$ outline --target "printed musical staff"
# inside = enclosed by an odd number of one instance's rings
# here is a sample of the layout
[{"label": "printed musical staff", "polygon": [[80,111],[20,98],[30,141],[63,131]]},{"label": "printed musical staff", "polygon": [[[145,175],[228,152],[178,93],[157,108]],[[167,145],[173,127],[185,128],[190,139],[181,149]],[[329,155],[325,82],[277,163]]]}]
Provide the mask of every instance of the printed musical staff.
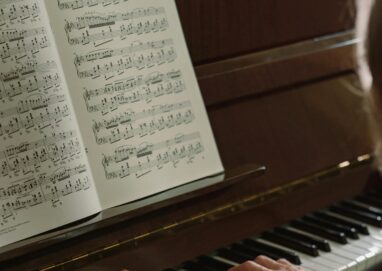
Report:
[{"label": "printed musical staff", "polygon": [[55,185],[56,183],[64,181],[72,177],[86,172],[86,165],[79,165],[72,168],[59,168],[48,177],[46,173],[42,174],[36,178],[35,176],[24,178],[22,178],[9,186],[4,187],[0,188],[0,201],[7,200],[13,197],[19,197],[24,195],[35,191],[41,186],[50,184]]},{"label": "printed musical staff", "polygon": [[32,74],[43,73],[49,72],[53,70],[57,70],[57,66],[56,62],[52,61],[48,61],[44,63],[40,63],[36,61],[31,61],[19,65],[15,67],[15,68],[8,72],[1,72],[0,75],[0,81],[5,82],[7,82],[17,80],[21,80],[26,78]]},{"label": "printed musical staff", "polygon": [[1,110],[0,111],[0,136],[6,135],[10,136],[17,132],[21,131],[21,129],[25,129],[27,131],[32,128],[35,128],[40,130],[44,128],[60,122],[66,117],[70,116],[70,112],[67,103],[66,95],[54,95],[47,97],[42,94],[34,94],[23,100],[19,100],[16,106]]},{"label": "printed musical staff", "polygon": [[76,137],[77,135],[76,131],[67,131],[69,132],[64,132],[54,133],[50,136],[36,141],[32,141],[27,143],[22,143],[17,146],[10,146],[5,149],[6,150],[0,151],[0,160],[8,158],[27,151],[36,149],[37,148],[43,147],[50,144],[54,144],[63,140],[71,139]]},{"label": "printed musical staff", "polygon": [[6,98],[12,99],[17,96],[34,92],[41,92],[47,94],[48,92],[52,93],[56,92],[60,88],[61,80],[57,72],[49,73],[35,73],[28,77],[24,78],[20,80],[13,80],[6,82],[0,82],[0,100]]},{"label": "printed musical staff", "polygon": [[0,2],[0,7],[1,7],[11,4],[15,4],[19,2],[25,2],[25,0],[3,0],[1,1]]},{"label": "printed musical staff", "polygon": [[119,13],[115,13],[107,15],[85,15],[81,17],[77,17],[77,22],[67,22],[65,26],[65,31],[68,33],[74,30],[80,30],[86,28],[90,29],[103,27],[111,25],[115,25],[118,22],[132,20],[152,16],[160,15],[165,13],[165,8],[149,8],[147,9],[138,9],[131,12]]},{"label": "printed musical staff", "polygon": [[82,65],[81,64],[85,62],[90,62],[100,60],[107,58],[111,58],[116,56],[120,56],[148,50],[158,49],[162,49],[170,46],[174,44],[171,38],[166,40],[159,40],[161,41],[142,43],[143,42],[134,43],[127,47],[116,49],[105,49],[99,50],[83,55],[77,55],[75,58],[75,64],[77,67]]},{"label": "printed musical staff", "polygon": [[34,94],[36,95],[32,95],[26,99],[18,101],[18,105],[15,107],[7,108],[9,109],[0,110],[0,118],[3,118],[23,113],[27,113],[27,112],[41,109],[46,108],[52,105],[66,101],[66,99],[65,95],[54,95],[49,97],[45,97],[45,95],[41,94]]},{"label": "printed musical staff", "polygon": [[188,101],[172,104],[168,104],[155,106],[150,109],[139,112],[136,112],[129,110],[111,118],[100,121],[94,121],[93,130],[97,144],[103,144],[110,143],[112,144],[123,139],[129,139],[137,135],[141,137],[153,134],[157,132],[184,124],[188,124],[192,122],[194,118],[194,115],[191,109],[191,103]]},{"label": "printed musical staff", "polygon": [[138,178],[143,176],[152,171],[155,167],[160,168],[166,164],[171,163],[175,168],[181,160],[185,160],[188,163],[192,163],[196,156],[201,154],[204,150],[203,144],[202,144],[199,132],[195,132],[184,135],[177,135],[176,137],[160,142],[154,144],[146,143],[142,144],[138,147],[130,146],[122,146],[115,150],[113,155],[105,155],[102,162],[107,179],[124,178],[133,174]]},{"label": "printed musical staff", "polygon": [[77,192],[84,191],[90,188],[90,180],[86,174],[87,170],[85,165],[81,164],[69,168],[59,168],[51,174],[44,173],[34,176],[22,178],[8,186],[0,188],[0,200],[1,204],[0,213],[0,225],[6,224],[10,218],[16,217],[22,210],[36,206],[41,204],[50,202],[52,207],[56,207],[62,204],[62,199],[65,197]]},{"label": "printed musical staff", "polygon": [[68,132],[61,132],[57,134],[54,134],[49,137],[35,141],[21,143],[15,146],[9,146],[4,150],[0,152],[0,172],[2,176],[9,176],[21,174],[23,175],[34,172],[44,164],[48,163],[56,163],[60,161],[63,161],[81,153],[79,142],[75,131],[70,131]]},{"label": "printed musical staff", "polygon": [[[13,56],[19,56],[15,58],[18,60],[20,58],[25,56],[28,52],[32,52],[35,53],[42,49],[46,48],[50,45],[48,40],[46,36],[43,36],[38,39],[37,37],[33,38],[30,42],[26,42],[23,40],[19,40],[17,41],[15,46],[11,47],[8,42],[0,46],[0,57],[4,62],[4,60]],[[18,55],[22,54],[22,56]]]},{"label": "printed musical staff", "polygon": [[103,87],[98,89],[90,90],[85,89],[84,97],[85,101],[91,101],[93,98],[105,95],[113,95],[119,94],[130,91],[138,87],[154,85],[170,81],[179,81],[183,82],[182,74],[180,70],[175,70],[167,73],[166,74],[158,72],[153,72],[147,75],[140,75],[123,79],[116,81],[111,84],[108,84]]},{"label": "printed musical staff", "polygon": [[105,74],[106,81],[115,76],[109,74],[122,74],[126,70],[133,68],[140,69],[154,67],[152,66],[173,62],[177,57],[174,47],[169,47],[167,48],[161,48],[150,51],[146,53],[127,55],[113,61],[113,60],[103,64],[98,63],[90,66],[88,69],[80,69],[80,66],[77,66],[77,74],[79,78],[95,78]]},{"label": "printed musical staff", "polygon": [[36,27],[38,28],[34,28],[25,30],[12,29],[4,30],[0,31],[0,44],[2,44],[6,42],[12,42],[22,40],[31,37],[35,37],[41,35],[46,35],[46,31],[44,27]]},{"label": "printed musical staff", "polygon": [[174,146],[175,145],[183,143],[197,139],[200,139],[200,135],[198,131],[190,134],[184,135],[177,135],[176,137],[154,144],[144,144],[140,147],[134,147],[129,145],[127,146],[122,146],[115,150],[113,155],[104,155],[103,164],[107,166],[113,163],[118,163],[129,159],[132,157],[138,158],[153,154],[155,151]]},{"label": "printed musical staff", "polygon": [[[68,41],[70,45],[76,45],[80,44],[84,45],[88,44],[92,42],[94,43],[98,41],[111,40],[118,37],[122,40],[126,37],[133,34],[141,35],[141,34],[153,32],[163,31],[167,30],[168,26],[168,22],[166,18],[157,19],[147,20],[144,22],[140,22],[124,24],[119,25],[117,29],[113,30],[112,26],[108,26],[106,30],[102,29],[102,30],[98,32],[92,33],[88,30],[86,30],[77,36],[72,36],[68,33]],[[95,44],[95,48],[105,43]]]},{"label": "printed musical staff", "polygon": [[40,15],[41,11],[39,5],[35,2],[31,4],[18,4],[18,2],[27,2],[25,1],[6,1],[6,3],[0,3],[0,24],[1,26],[9,23],[13,24],[18,23],[25,23],[27,19],[34,20]]},{"label": "printed musical staff", "polygon": [[7,63],[11,62],[17,63],[24,59],[36,58],[38,54],[44,49],[50,47],[50,43],[47,37],[46,30],[40,26],[36,28],[20,30],[3,30],[0,34],[0,57],[3,63]]},{"label": "printed musical staff", "polygon": [[36,112],[31,112],[24,115],[20,115],[14,116],[8,120],[4,119],[0,120],[0,136],[7,135],[9,136],[24,129],[28,131],[32,128],[36,128],[40,130],[40,131],[45,128],[54,124],[56,125],[61,122],[70,115],[69,107],[65,104],[61,106],[55,106],[55,108],[42,110],[42,112],[34,113]]},{"label": "printed musical staff", "polygon": [[[117,109],[121,106],[126,106],[126,105],[143,101],[150,102],[163,96],[176,95],[182,93],[186,88],[180,73],[176,72],[170,72],[167,77],[158,77],[159,80],[155,80],[146,79],[147,84],[143,85],[139,83],[135,85],[136,82],[141,82],[142,78],[139,76],[133,79],[129,79],[113,83],[113,86],[106,86],[104,89],[85,91],[84,96],[88,112],[94,113],[95,112],[102,112],[104,115]],[[101,95],[101,93],[105,93],[105,95]]]},{"label": "printed musical staff", "polygon": [[72,10],[79,9],[85,7],[93,7],[102,4],[103,7],[113,4],[118,4],[121,2],[126,2],[129,0],[58,0],[58,6],[61,10],[70,9],[74,9]]}]

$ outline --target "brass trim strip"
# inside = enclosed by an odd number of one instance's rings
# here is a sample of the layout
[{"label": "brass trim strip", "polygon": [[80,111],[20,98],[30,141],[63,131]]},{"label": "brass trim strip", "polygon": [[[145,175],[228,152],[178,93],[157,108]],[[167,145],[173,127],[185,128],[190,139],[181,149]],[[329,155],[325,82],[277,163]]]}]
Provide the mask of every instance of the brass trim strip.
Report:
[{"label": "brass trim strip", "polygon": [[372,163],[373,157],[369,154],[365,154],[351,161],[345,161],[333,166],[303,178],[292,181],[284,185],[270,189],[262,193],[256,194],[242,199],[216,208],[172,224],[166,225],[135,237],[112,244],[110,244],[102,248],[73,258],[44,268],[38,269],[40,271],[65,270],[65,268],[84,260],[89,260],[93,257],[98,259],[102,258],[102,254],[130,245],[133,247],[137,247],[139,243],[151,238],[183,229],[186,227],[208,221],[212,222],[236,213],[242,212],[267,203],[279,197],[312,185],[323,182],[333,176],[341,173],[346,170],[357,168],[363,165]]}]

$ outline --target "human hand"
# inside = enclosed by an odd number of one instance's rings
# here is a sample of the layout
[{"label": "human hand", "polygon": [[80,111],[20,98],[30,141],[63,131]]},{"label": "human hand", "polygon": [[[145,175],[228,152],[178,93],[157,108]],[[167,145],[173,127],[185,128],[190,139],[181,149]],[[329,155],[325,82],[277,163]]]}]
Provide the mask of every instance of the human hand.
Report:
[{"label": "human hand", "polygon": [[288,261],[284,259],[280,259],[276,261],[265,256],[259,256],[253,261],[248,261],[238,266],[232,268],[227,271],[304,271],[302,267],[295,266]]}]

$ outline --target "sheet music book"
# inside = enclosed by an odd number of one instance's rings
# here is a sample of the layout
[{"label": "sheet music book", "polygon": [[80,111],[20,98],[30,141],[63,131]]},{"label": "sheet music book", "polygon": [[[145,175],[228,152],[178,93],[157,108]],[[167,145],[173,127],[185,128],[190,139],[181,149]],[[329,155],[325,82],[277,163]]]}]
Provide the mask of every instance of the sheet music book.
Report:
[{"label": "sheet music book", "polygon": [[0,170],[0,247],[78,220],[112,207],[136,200],[223,171],[222,166],[184,39],[174,0],[0,0]]}]

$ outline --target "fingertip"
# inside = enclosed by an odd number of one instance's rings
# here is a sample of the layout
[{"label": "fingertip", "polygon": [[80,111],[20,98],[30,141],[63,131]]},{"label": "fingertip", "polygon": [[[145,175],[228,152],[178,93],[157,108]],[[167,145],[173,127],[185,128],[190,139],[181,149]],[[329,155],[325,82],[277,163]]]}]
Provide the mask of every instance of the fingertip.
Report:
[{"label": "fingertip", "polygon": [[272,260],[270,258],[264,255],[260,255],[255,258],[255,262],[261,262],[265,260],[265,261],[268,260]]},{"label": "fingertip", "polygon": [[288,265],[292,265],[287,259],[283,258],[279,259],[278,258],[277,262],[280,263]]}]

